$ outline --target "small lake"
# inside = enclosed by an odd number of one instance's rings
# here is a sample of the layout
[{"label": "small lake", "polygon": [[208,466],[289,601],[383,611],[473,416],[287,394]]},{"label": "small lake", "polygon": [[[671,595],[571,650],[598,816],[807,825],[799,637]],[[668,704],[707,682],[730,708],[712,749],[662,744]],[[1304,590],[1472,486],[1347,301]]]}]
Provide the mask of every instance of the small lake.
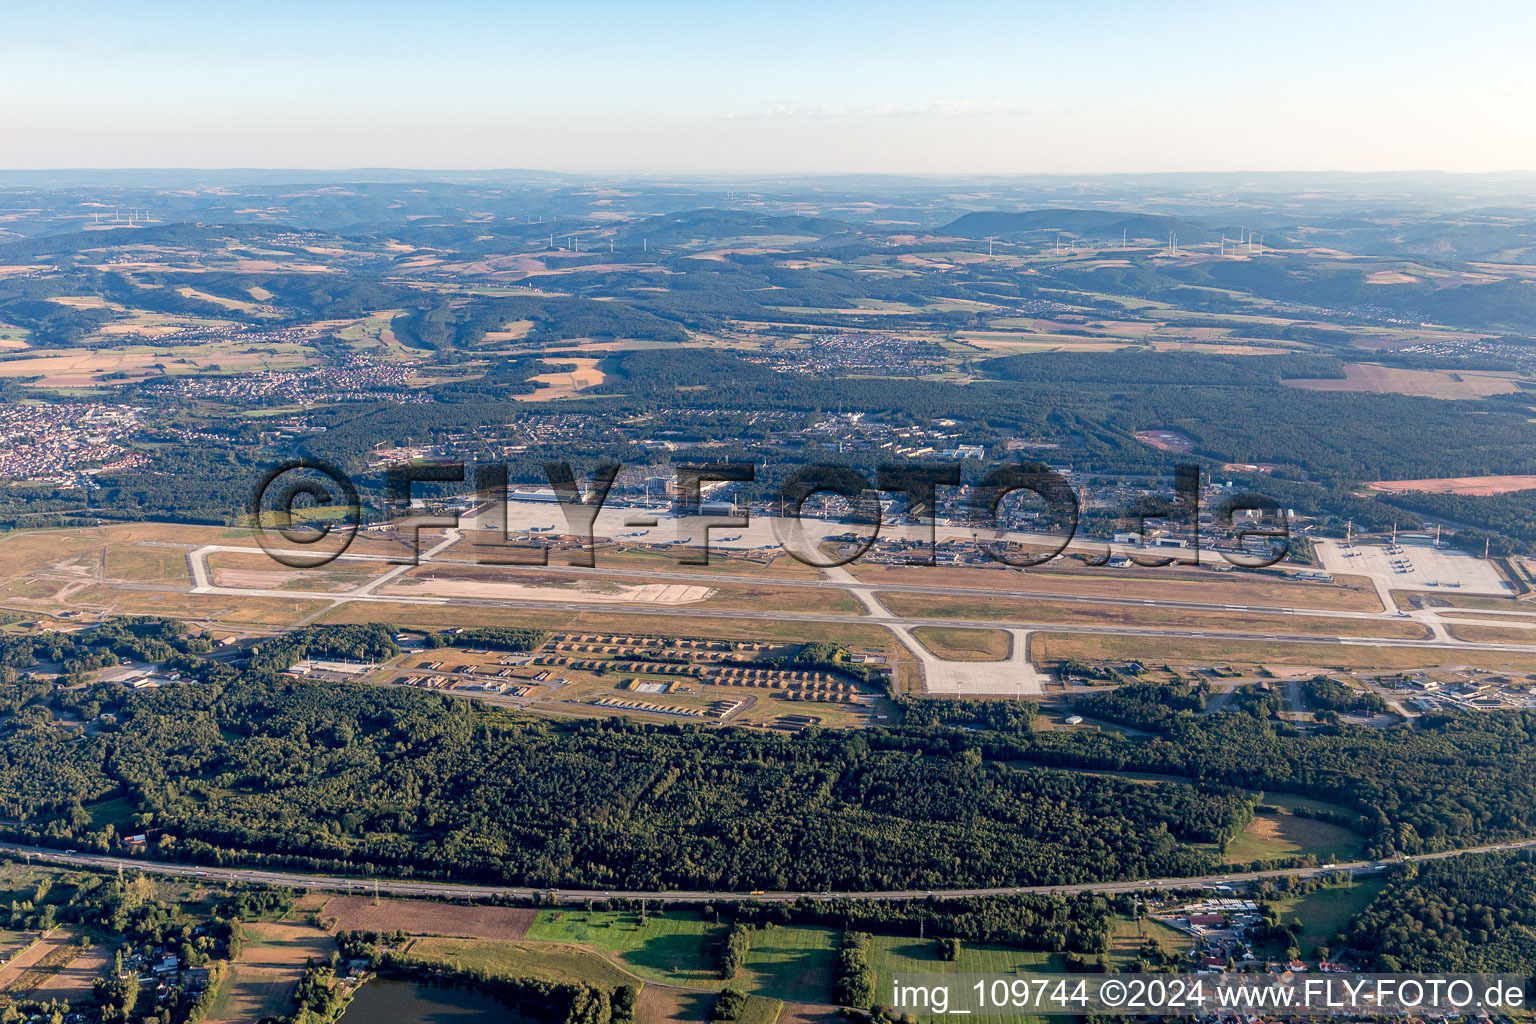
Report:
[{"label": "small lake", "polygon": [[485,993],[463,986],[435,985],[430,983],[381,978],[375,978],[360,987],[338,1024],[536,1024],[516,1009]]}]

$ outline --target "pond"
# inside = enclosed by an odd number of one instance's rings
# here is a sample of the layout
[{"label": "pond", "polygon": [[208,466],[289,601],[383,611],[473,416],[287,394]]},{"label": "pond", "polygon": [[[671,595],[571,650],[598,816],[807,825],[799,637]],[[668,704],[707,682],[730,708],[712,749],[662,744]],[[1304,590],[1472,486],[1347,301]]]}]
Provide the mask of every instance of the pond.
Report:
[{"label": "pond", "polygon": [[536,1024],[533,1018],[527,1017],[515,1008],[483,992],[461,985],[439,985],[425,982],[375,978],[360,987],[338,1024]]}]

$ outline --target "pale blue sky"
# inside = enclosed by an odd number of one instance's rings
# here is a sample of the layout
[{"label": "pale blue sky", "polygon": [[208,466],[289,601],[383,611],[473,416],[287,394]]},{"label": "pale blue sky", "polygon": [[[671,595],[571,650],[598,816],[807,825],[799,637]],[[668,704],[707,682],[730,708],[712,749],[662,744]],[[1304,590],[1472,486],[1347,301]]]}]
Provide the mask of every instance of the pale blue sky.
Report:
[{"label": "pale blue sky", "polygon": [[1536,170],[1535,4],[1527,2],[1159,2],[695,3],[159,3],[54,1],[0,14],[0,166],[531,167],[559,170],[702,171],[1082,172],[1192,170]]}]

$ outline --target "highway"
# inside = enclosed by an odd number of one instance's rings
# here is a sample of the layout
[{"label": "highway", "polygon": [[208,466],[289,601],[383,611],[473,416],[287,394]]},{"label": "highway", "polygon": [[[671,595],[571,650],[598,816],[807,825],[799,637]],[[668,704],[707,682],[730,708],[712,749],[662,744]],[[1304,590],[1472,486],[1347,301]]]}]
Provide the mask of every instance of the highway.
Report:
[{"label": "highway", "polygon": [[801,891],[595,890],[462,884],[447,882],[317,875],[255,869],[208,867],[110,855],[61,851],[11,843],[0,843],[0,855],[105,871],[131,870],[156,875],[349,893],[377,893],[401,897],[427,897],[481,900],[505,898],[532,899],[535,895],[568,903],[604,898],[653,899],[677,903],[703,903],[753,900],[775,902],[809,899],[905,900],[929,897],[959,897],[1091,892],[1116,893],[1240,884],[1283,877],[1303,878],[1343,871],[1354,875],[1374,873],[1394,864],[1420,862],[1493,852],[1536,848],[1536,838],[1407,857],[1390,862],[1358,861],[1324,866],[1231,872],[1199,876],[1033,886],[863,891]]}]

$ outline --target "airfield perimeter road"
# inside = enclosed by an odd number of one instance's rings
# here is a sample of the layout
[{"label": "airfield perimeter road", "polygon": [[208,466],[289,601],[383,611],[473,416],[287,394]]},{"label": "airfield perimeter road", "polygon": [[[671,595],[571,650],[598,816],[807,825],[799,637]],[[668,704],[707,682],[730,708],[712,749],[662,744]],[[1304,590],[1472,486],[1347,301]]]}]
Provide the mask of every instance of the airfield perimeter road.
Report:
[{"label": "airfield perimeter road", "polygon": [[588,890],[469,885],[443,882],[328,876],[249,869],[208,867],[106,855],[74,853],[0,842],[0,854],[108,871],[131,870],[151,874],[327,891],[381,893],[404,897],[441,897],[473,899],[552,897],[563,903],[607,898],[653,899],[685,903],[744,901],[784,902],[802,898],[819,899],[901,900],[922,898],[1094,892],[1111,893],[1228,885],[1282,877],[1308,877],[1342,871],[1355,875],[1377,872],[1392,864],[1428,861],[1489,852],[1536,848],[1536,838],[1408,857],[1392,861],[1358,861],[1325,866],[1233,872],[1202,876],[1036,886],[924,890],[725,892],[680,891]]}]

